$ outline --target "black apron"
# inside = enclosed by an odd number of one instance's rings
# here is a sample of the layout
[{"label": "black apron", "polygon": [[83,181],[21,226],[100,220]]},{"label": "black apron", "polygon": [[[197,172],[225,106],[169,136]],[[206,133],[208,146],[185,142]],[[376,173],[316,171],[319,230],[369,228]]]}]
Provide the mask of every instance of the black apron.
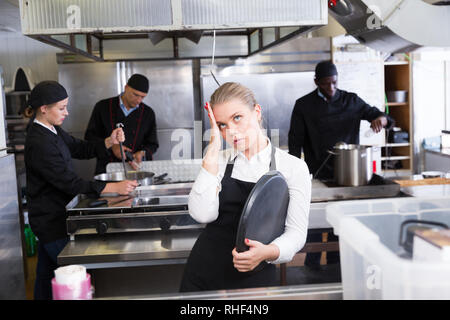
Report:
[{"label": "black apron", "polygon": [[[263,261],[257,269],[250,272],[240,272],[234,267],[232,251],[234,249],[238,227],[243,208],[250,193],[255,184],[235,179],[231,177],[234,165],[234,160],[229,159],[222,182],[222,188],[219,194],[219,214],[216,220],[208,224],[200,235],[192,249],[185,268],[180,288],[180,292],[188,292],[206,290],[217,290],[273,286],[277,285],[276,266]],[[276,170],[274,155],[275,150],[272,146],[272,152],[270,170]]]}]

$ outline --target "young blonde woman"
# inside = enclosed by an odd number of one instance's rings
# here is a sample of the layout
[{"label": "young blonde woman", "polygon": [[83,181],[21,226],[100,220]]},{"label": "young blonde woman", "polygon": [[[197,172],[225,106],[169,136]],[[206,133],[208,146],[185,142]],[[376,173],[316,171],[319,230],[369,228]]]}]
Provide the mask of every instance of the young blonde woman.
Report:
[{"label": "young blonde woman", "polygon": [[[189,197],[189,213],[196,220],[207,225],[197,240],[188,259],[180,288],[182,292],[256,287],[277,285],[276,264],[290,261],[293,257],[304,245],[307,233],[308,219],[311,194],[311,182],[308,169],[304,161],[274,147],[264,133],[261,126],[262,118],[261,106],[256,102],[254,95],[249,89],[238,83],[229,82],[222,85],[214,92],[206,106],[210,120],[211,130],[211,139],[203,161],[201,170],[194,184]],[[288,184],[290,200],[285,225],[285,232],[269,244],[264,244],[252,239],[245,239],[250,249],[245,252],[238,253],[235,248],[235,241],[241,213],[247,199],[254,185],[261,176],[268,172],[271,162],[275,162],[276,169],[283,174]],[[221,151],[221,137],[232,147]],[[261,262],[263,267],[255,269]]]}]

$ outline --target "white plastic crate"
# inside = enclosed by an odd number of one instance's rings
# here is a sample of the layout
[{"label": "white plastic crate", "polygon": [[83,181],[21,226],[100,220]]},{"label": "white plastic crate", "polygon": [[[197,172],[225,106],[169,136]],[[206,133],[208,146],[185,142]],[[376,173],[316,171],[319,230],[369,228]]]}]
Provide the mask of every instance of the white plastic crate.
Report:
[{"label": "white plastic crate", "polygon": [[339,236],[340,257],[343,291],[344,299],[450,299],[450,263],[442,263],[420,262],[401,257],[405,252],[399,243],[400,229],[401,223],[406,220],[413,219],[441,222],[450,225],[450,198],[396,198],[372,200],[344,201],[326,206],[327,221],[333,226],[335,234]]}]

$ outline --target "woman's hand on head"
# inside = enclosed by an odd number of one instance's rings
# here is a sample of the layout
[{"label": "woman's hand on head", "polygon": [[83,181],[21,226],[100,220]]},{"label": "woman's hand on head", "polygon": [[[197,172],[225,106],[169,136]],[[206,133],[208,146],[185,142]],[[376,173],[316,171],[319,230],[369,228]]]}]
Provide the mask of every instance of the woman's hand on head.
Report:
[{"label": "woman's hand on head", "polygon": [[212,174],[216,175],[218,172],[218,160],[219,152],[221,148],[221,133],[216,121],[211,107],[207,101],[205,108],[207,110],[211,128],[210,131],[210,140],[202,165],[206,170]]},{"label": "woman's hand on head", "polygon": [[208,113],[208,116],[210,120],[211,133],[210,138],[210,144],[209,142],[210,147],[214,149],[214,151],[219,151],[221,147],[221,133],[216,121],[214,114],[211,107],[209,103],[207,102],[205,106],[206,109]]},{"label": "woman's hand on head", "polygon": [[269,260],[276,260],[279,255],[279,250],[277,246],[273,244],[266,245],[260,242],[253,240],[246,239],[245,242],[249,249],[250,250],[238,253],[235,247],[232,252],[233,258],[233,262],[234,266],[238,271],[243,272],[247,272],[252,270],[258,266],[262,261]]}]

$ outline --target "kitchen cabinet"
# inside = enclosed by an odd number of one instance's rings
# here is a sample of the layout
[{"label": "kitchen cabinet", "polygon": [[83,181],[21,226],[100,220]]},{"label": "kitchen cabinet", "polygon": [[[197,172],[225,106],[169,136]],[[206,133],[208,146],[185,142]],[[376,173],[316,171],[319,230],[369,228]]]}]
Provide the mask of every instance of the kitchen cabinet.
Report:
[{"label": "kitchen cabinet", "polygon": [[[397,140],[393,140],[394,129],[389,130],[385,130],[386,138],[386,142],[382,147],[382,170],[387,172],[390,171],[411,171],[413,167],[413,148],[412,103],[411,99],[412,95],[411,76],[411,69],[409,60],[399,61],[385,62],[384,65],[385,110],[395,121],[395,128],[401,128],[396,133],[405,131],[408,135],[407,139]],[[407,91],[406,98],[404,101],[394,100],[389,93],[393,91]]]}]

